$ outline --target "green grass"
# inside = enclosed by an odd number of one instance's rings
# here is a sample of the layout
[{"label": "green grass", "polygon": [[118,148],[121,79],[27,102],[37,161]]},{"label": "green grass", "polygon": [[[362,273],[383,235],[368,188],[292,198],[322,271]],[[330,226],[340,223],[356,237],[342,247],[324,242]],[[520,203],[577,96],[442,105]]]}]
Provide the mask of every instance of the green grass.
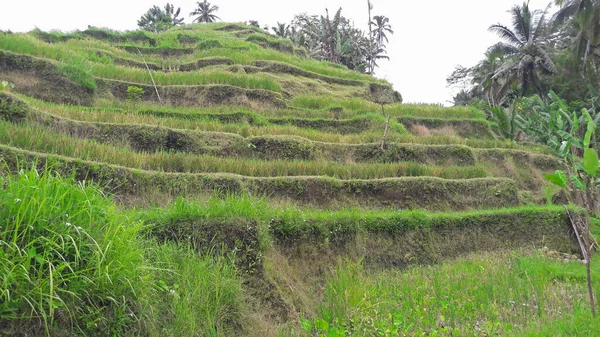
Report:
[{"label": "green grass", "polygon": [[[592,318],[588,308],[585,284],[585,269],[580,263],[556,261],[537,253],[516,252],[479,254],[429,267],[415,267],[400,271],[386,271],[377,273],[364,269],[361,263],[345,262],[337,266],[328,279],[319,318],[304,321],[307,330],[330,336],[416,335],[455,336],[507,335],[514,336],[572,336],[599,326],[600,321]],[[600,275],[597,266],[593,271],[596,278]],[[569,322],[570,318],[576,320],[581,326]]]},{"label": "green grass", "polygon": [[48,171],[23,170],[17,175],[0,176],[0,246],[0,335],[56,335],[69,334],[119,336],[147,335],[152,336],[177,335],[200,335],[226,336],[232,333],[231,321],[241,314],[243,299],[241,284],[231,258],[212,254],[200,255],[184,247],[171,244],[159,245],[140,236],[143,224],[116,210],[115,204],[96,187],[56,176]]},{"label": "green grass", "polygon": [[183,153],[162,152],[154,153],[140,153],[122,146],[112,146],[85,139],[74,141],[71,136],[52,132],[39,127],[17,126],[0,120],[0,143],[31,151],[40,152],[140,169],[167,172],[206,173],[232,173],[247,176],[263,177],[284,176],[328,176],[341,179],[375,179],[406,176],[432,176],[450,179],[463,179],[482,178],[489,175],[479,167],[459,166],[439,167],[407,162],[390,164],[357,164],[347,165],[322,161],[287,161],[279,160],[269,161],[246,159],[223,158],[211,156],[201,156]]},{"label": "green grass", "polygon": [[[391,104],[385,106],[385,112],[390,114],[395,117],[434,117],[451,119],[456,118],[485,118],[485,113],[475,108],[458,106],[449,108],[433,105],[403,104]],[[357,112],[361,113],[366,112],[375,112],[379,113],[382,110],[380,105],[361,98],[340,98],[328,96],[298,95],[291,100],[290,105],[296,108],[314,110],[329,110],[335,108],[342,108],[346,111]]]},{"label": "green grass", "polygon": [[[160,125],[166,127],[177,129],[233,133],[248,137],[276,135],[289,135],[302,137],[310,140],[333,143],[360,144],[381,142],[382,131],[374,132],[364,132],[360,134],[348,134],[344,135],[300,128],[288,125],[280,126],[267,125],[259,126],[244,124],[223,124],[213,120],[199,121],[176,118],[166,118],[132,112],[134,110],[157,109],[151,105],[141,105],[135,108],[128,104],[114,104],[114,102],[100,102],[93,108],[53,104],[14,94],[20,99],[43,111],[63,117],[75,120],[96,122],[126,124]],[[496,148],[525,150],[537,153],[552,154],[547,148],[531,146],[524,146],[517,143],[504,140],[484,139],[467,139],[450,136],[427,136],[405,135],[392,133],[388,135],[388,142],[409,143],[428,145],[464,145],[475,148]],[[186,114],[219,113],[227,113],[235,111],[254,113],[246,108],[215,107],[198,109],[182,108],[173,108],[168,110]],[[279,115],[275,113],[265,115]]]},{"label": "green grass", "polygon": [[0,185],[4,186],[0,198],[0,241],[2,245],[0,254],[0,326],[8,331],[26,326],[29,319],[33,326],[37,324],[44,330],[31,332],[35,335],[49,334],[56,325],[66,330],[72,323],[74,330],[91,333],[107,330],[117,334],[139,327],[135,318],[142,303],[135,303],[130,300],[149,292],[150,284],[139,283],[148,273],[142,251],[136,244],[136,236],[140,226],[135,224],[127,225],[114,213],[114,206],[97,188],[83,184],[76,185],[70,179],[61,179],[49,173],[43,175],[31,169],[15,176],[0,177]]},{"label": "green grass", "polygon": [[[80,45],[81,41],[70,40],[64,43],[50,44],[45,43],[29,35],[17,34],[0,36],[0,49],[51,59],[63,63],[58,67],[70,78],[85,87],[96,87],[90,75],[97,77],[132,82],[151,84],[151,79],[146,70],[129,67],[118,66],[98,57],[95,53],[90,53],[88,48],[82,49]],[[282,89],[279,84],[267,78],[256,75],[252,76],[216,70],[204,70],[206,71],[168,73],[152,71],[152,73],[157,85],[186,85],[225,84],[254,89],[263,89],[278,92]],[[99,64],[93,61],[102,61]]]}]

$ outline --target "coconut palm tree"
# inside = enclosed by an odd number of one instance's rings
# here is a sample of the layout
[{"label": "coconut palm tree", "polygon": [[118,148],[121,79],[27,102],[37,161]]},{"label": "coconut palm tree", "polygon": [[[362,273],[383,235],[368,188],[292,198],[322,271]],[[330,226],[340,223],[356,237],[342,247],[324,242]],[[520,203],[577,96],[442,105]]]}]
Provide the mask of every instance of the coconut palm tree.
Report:
[{"label": "coconut palm tree", "polygon": [[285,23],[283,23],[277,22],[277,25],[271,28],[275,35],[282,38],[288,38],[290,35],[290,26]]},{"label": "coconut palm tree", "polygon": [[576,30],[576,34],[573,43],[573,49],[577,57],[582,58],[585,64],[587,58],[595,52],[595,48],[600,44],[600,0],[555,0],[555,4],[559,5],[560,9],[552,18],[556,26],[562,24],[569,20],[572,25]]},{"label": "coconut palm tree", "polygon": [[472,83],[475,87],[481,90],[489,105],[494,106],[503,104],[507,93],[510,88],[511,84],[508,78],[495,76],[498,69],[503,65],[506,60],[507,51],[502,43],[491,46],[486,52],[484,59],[471,69]]},{"label": "coconut palm tree", "polygon": [[211,5],[207,0],[202,1],[204,2],[197,2],[197,9],[190,13],[190,16],[198,16],[192,22],[205,23],[211,23],[216,21],[217,19],[220,20],[220,18],[213,13],[217,12],[219,9],[219,7],[215,5]]},{"label": "coconut palm tree", "polygon": [[384,45],[384,39],[386,44],[389,42],[388,37],[386,33],[395,34],[389,22],[389,18],[385,16],[379,15],[375,15],[373,19],[370,24],[375,27],[372,33],[377,43],[380,46]]},{"label": "coconut palm tree", "polygon": [[521,90],[521,94],[525,95],[534,89],[541,97],[545,97],[540,78],[540,74],[555,74],[557,71],[554,63],[545,49],[544,41],[545,25],[545,11],[536,10],[530,11],[528,3],[524,3],[522,6],[516,5],[509,11],[512,15],[513,23],[512,29],[500,24],[492,25],[489,30],[499,35],[504,41],[499,44],[505,51],[507,59],[496,71],[493,78],[497,79],[503,77],[507,79],[509,83],[519,83]]}]

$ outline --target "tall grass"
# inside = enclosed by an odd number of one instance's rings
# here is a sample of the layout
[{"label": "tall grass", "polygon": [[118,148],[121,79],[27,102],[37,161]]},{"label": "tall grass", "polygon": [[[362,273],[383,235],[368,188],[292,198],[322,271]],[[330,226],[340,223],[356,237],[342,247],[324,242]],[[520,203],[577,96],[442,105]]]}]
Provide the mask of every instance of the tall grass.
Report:
[{"label": "tall grass", "polygon": [[39,172],[32,168],[14,175],[0,175],[0,335],[18,335],[50,336],[63,335],[110,336],[166,336],[195,335],[228,336],[234,334],[233,322],[239,318],[245,301],[237,271],[231,256],[209,252],[203,254],[175,244],[158,244],[141,236],[142,223],[134,220],[131,214],[122,213],[97,187],[58,176],[48,171]]},{"label": "tall grass", "polygon": [[489,175],[479,166],[455,166],[441,167],[408,162],[396,163],[351,164],[347,165],[323,161],[286,161],[280,160],[268,161],[252,159],[223,158],[205,155],[201,156],[183,153],[162,152],[154,153],[146,153],[136,152],[125,146],[108,145],[85,139],[75,140],[69,135],[51,132],[39,127],[19,126],[0,121],[0,143],[36,152],[41,152],[135,168],[167,172],[212,173],[232,173],[247,176],[265,177],[280,176],[327,176],[343,179],[374,179],[407,176],[432,176],[450,179],[462,179],[481,178]]},{"label": "tall grass", "polygon": [[[390,114],[395,117],[434,117],[450,119],[475,118],[484,118],[486,117],[484,112],[472,107],[457,106],[448,108],[435,105],[401,104],[396,104],[385,105],[385,112]],[[360,113],[369,112],[381,112],[381,106],[365,99],[356,97],[350,98],[346,98],[327,96],[303,95],[297,95],[291,100],[291,104],[294,108],[316,110],[329,110],[335,108],[342,108],[347,111]]]},{"label": "tall grass", "polygon": [[205,252],[202,256],[188,247],[171,244],[164,244],[147,251],[149,261],[157,268],[155,276],[156,282],[155,289],[158,294],[156,302],[152,304],[152,313],[148,316],[149,324],[148,333],[153,336],[229,336],[234,334],[234,322],[239,321],[244,308],[242,282],[238,275],[233,255],[227,256]]},{"label": "tall grass", "polygon": [[120,334],[132,330],[139,330],[139,309],[146,304],[134,300],[149,291],[150,285],[139,282],[148,275],[143,250],[137,245],[136,236],[140,225],[127,225],[114,213],[114,206],[96,187],[77,183],[70,179],[62,179],[50,173],[42,174],[34,170],[26,170],[15,176],[0,177],[0,183],[3,187],[0,197],[0,326],[6,327],[17,335],[27,331],[27,325],[32,328],[31,335],[51,334],[52,328],[66,329],[72,326],[73,330],[89,334],[107,333]]},{"label": "tall grass", "polygon": [[598,318],[593,321],[585,300],[585,270],[575,262],[565,263],[551,260],[537,253],[485,253],[429,267],[414,267],[407,270],[373,273],[364,269],[360,263],[348,262],[342,263],[335,268],[328,280],[319,318],[304,321],[306,328],[314,334],[315,329],[333,336],[347,335],[358,336],[435,335],[486,336],[497,335],[541,335],[535,331],[550,331],[545,325],[556,320],[551,335],[572,335],[572,325],[559,323],[563,317],[576,317],[582,324],[581,331],[589,331],[592,326],[599,326]]}]

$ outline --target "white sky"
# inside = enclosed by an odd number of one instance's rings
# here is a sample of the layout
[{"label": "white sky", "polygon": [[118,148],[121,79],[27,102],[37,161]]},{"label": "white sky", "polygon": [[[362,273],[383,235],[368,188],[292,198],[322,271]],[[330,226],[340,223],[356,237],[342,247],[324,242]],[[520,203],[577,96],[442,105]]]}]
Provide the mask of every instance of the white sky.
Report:
[{"label": "white sky", "polygon": [[[388,51],[391,61],[381,61],[381,66],[375,74],[390,81],[403,96],[405,102],[440,103],[447,105],[452,96],[444,81],[457,64],[472,66],[478,62],[487,48],[497,42],[498,38],[486,29],[497,22],[511,26],[510,15],[506,12],[514,5],[523,3],[516,0],[453,0],[413,1],[371,0],[374,6],[373,15],[384,15],[389,17],[395,34],[390,37]],[[95,1],[73,0],[0,0],[0,30],[27,31],[37,27],[45,31],[57,29],[62,31],[83,30],[89,25],[121,30],[136,30],[138,18],[154,4],[164,7],[166,0],[111,0]],[[297,13],[324,14],[326,7],[333,13],[341,6],[343,16],[355,21],[355,25],[363,29],[367,28],[366,0],[301,0],[287,1],[265,0],[212,0],[211,4],[221,7],[217,15],[225,22],[236,22],[258,20],[262,28],[266,24],[273,26],[277,21],[289,22]],[[187,23],[192,22],[188,15],[195,7],[195,1],[185,0],[170,0],[174,5],[181,8]],[[551,0],[530,0],[530,9],[544,9]]]}]

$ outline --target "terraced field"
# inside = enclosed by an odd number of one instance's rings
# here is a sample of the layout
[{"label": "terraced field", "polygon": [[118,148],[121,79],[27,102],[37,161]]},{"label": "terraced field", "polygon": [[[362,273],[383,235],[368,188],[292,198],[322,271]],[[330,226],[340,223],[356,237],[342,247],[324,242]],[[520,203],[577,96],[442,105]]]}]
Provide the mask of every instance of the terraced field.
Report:
[{"label": "terraced field", "polygon": [[[145,224],[144,235],[157,242],[191,246],[195,252],[235,251],[234,266],[244,292],[229,309],[184,331],[167,330],[178,314],[174,308],[165,317],[152,313],[164,326],[139,328],[152,335],[317,335],[344,326],[346,335],[374,335],[378,329],[358,331],[359,323],[344,323],[344,319],[371,317],[392,330],[380,335],[453,335],[451,327],[461,335],[502,335],[521,332],[563,319],[562,312],[573,312],[584,300],[560,300],[531,295],[527,292],[563,291],[563,297],[576,298],[584,287],[550,279],[520,284],[519,300],[541,307],[546,299],[549,305],[531,319],[525,311],[517,315],[501,314],[513,310],[508,299],[475,298],[472,309],[452,310],[451,298],[430,306],[438,318],[428,321],[413,313],[395,317],[411,300],[399,293],[387,294],[383,310],[349,297],[351,289],[335,289],[343,277],[381,289],[392,289],[374,281],[395,269],[460,259],[463,267],[472,263],[493,266],[516,261],[505,251],[520,251],[520,261],[552,264],[534,250],[545,246],[549,251],[571,252],[574,247],[564,209],[549,204],[556,191],[544,181],[543,175],[559,169],[559,163],[542,147],[522,145],[501,139],[483,112],[467,107],[444,108],[436,106],[402,104],[400,95],[384,109],[391,117],[385,146],[380,146],[386,120],[370,93],[373,86],[390,87],[389,83],[335,65],[306,58],[305,51],[254,28],[234,23],[181,27],[158,34],[143,32],[121,33],[98,29],[66,34],[35,31],[27,34],[0,33],[0,80],[14,83],[14,88],[0,91],[0,156],[12,174],[35,165],[81,181],[93,181],[116,200],[118,209]],[[419,277],[444,283],[441,273],[395,275],[395,282],[412,282]],[[363,312],[335,312],[332,301],[345,297]],[[469,317],[478,307],[490,304],[490,317]],[[175,282],[160,278],[159,286],[176,293]],[[138,99],[127,96],[129,86],[144,89]],[[453,265],[440,265],[450,275]],[[486,333],[478,325],[491,323]],[[365,296],[372,290],[354,289]]]}]

